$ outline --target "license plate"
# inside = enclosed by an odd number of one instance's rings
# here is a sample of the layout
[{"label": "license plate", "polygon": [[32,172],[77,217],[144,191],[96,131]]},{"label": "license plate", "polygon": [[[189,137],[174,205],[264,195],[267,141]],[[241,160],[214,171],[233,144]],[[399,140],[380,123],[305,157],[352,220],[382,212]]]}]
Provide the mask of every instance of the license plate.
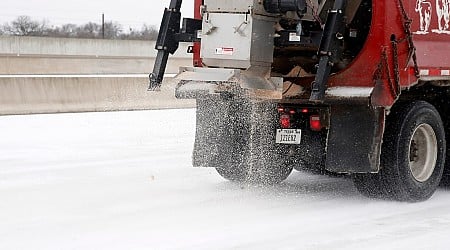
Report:
[{"label": "license plate", "polygon": [[281,144],[300,144],[301,142],[301,135],[302,133],[300,129],[277,129],[276,138],[276,143]]}]

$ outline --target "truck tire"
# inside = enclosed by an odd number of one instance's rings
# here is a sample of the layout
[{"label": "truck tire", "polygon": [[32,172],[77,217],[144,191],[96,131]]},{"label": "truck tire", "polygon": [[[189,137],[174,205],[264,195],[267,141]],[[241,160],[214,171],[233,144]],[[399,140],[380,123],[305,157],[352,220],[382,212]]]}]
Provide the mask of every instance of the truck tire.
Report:
[{"label": "truck tire", "polygon": [[265,184],[267,185],[278,184],[285,180],[291,173],[293,169],[293,165],[289,157],[284,155],[279,152],[275,148],[270,152],[266,152],[266,155],[261,155],[255,159],[248,171],[247,181],[254,183]]},{"label": "truck tire", "polygon": [[[231,181],[242,182],[248,180],[247,159],[246,161],[247,153],[247,147],[249,135],[248,124],[240,119],[245,116],[241,114],[238,108],[240,105],[234,102],[230,102],[225,104],[231,109],[222,117],[226,117],[226,120],[220,128],[220,135],[216,143],[219,144],[217,148],[218,151],[216,155],[212,158],[210,166],[216,168],[216,171],[224,178]],[[215,103],[210,106],[218,105]]]},{"label": "truck tire", "polygon": [[276,117],[276,104],[268,102],[257,102],[247,101],[243,103],[235,103],[231,104],[231,111],[228,115],[228,121],[222,133],[222,137],[221,141],[226,143],[221,145],[218,158],[214,160],[216,169],[219,174],[226,179],[231,181],[246,182],[262,184],[276,184],[285,180],[292,171],[293,167],[290,163],[290,158],[283,154],[284,151],[279,149],[275,142]]},{"label": "truck tire", "polygon": [[[447,141],[446,149],[447,149],[445,165],[443,175],[440,184],[442,187],[449,188],[450,186],[450,141],[449,139],[445,140]],[[450,133],[450,122],[447,118],[447,121],[444,122],[444,126],[446,129],[446,135],[449,135]]]},{"label": "truck tire", "polygon": [[220,176],[227,180],[237,182],[245,182],[248,178],[248,171],[245,159],[245,154],[243,154],[242,150],[245,146],[241,140],[246,138],[234,138],[230,137],[230,139],[226,145],[223,150],[227,152],[221,152],[220,156],[214,159],[213,165]]},{"label": "truck tire", "polygon": [[399,201],[417,202],[425,200],[432,196],[440,182],[444,168],[446,147],[444,127],[440,116],[437,110],[430,104],[424,101],[415,101],[410,103],[401,105],[393,109],[387,120],[381,155],[381,171],[377,174],[363,174],[354,176],[354,182],[358,190],[363,194],[370,197],[386,198]]},{"label": "truck tire", "polygon": [[223,165],[216,167],[216,171],[224,178],[230,181],[241,182],[245,182],[259,184],[264,184],[268,185],[277,184],[285,180],[289,176],[293,169],[292,165],[283,163],[267,165],[262,165],[256,168],[250,168],[247,164],[246,166],[232,165],[225,166]]},{"label": "truck tire", "polygon": [[222,166],[219,166],[215,168],[217,172],[218,172],[220,176],[227,180],[235,182],[244,182],[246,179],[247,178],[245,173],[242,168],[239,168],[235,166],[230,166],[226,167]]}]

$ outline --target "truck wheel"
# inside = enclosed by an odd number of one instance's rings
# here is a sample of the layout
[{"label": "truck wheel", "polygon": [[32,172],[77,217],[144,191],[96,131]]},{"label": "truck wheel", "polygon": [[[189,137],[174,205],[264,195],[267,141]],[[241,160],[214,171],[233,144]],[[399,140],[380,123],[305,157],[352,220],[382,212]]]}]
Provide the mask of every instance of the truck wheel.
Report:
[{"label": "truck wheel", "polygon": [[267,159],[262,155],[258,157],[251,163],[247,160],[242,158],[242,155],[235,154],[235,155],[229,159],[236,159],[232,162],[225,159],[221,161],[217,161],[216,170],[223,178],[231,181],[264,184],[277,184],[285,180],[289,176],[293,169],[293,164],[286,158],[273,152],[266,154],[273,159]]},{"label": "truck wheel", "polygon": [[264,184],[276,184],[281,182],[287,178],[292,171],[291,158],[285,155],[285,151],[279,148],[275,143],[275,133],[278,120],[276,118],[276,104],[268,102],[253,102],[249,101],[245,103],[237,103],[233,108],[229,115],[229,121],[226,125],[221,138],[218,159],[214,160],[216,169],[219,174],[227,180],[245,182]]},{"label": "truck wheel", "polygon": [[425,200],[432,196],[440,182],[444,169],[446,145],[444,127],[438,111],[429,103],[422,101],[416,101],[411,103],[394,108],[387,120],[387,124],[381,156],[381,171],[377,174],[367,174],[362,177],[354,178],[357,188],[364,194],[368,196],[385,197],[393,200],[415,202]]},{"label": "truck wheel", "polygon": [[246,166],[245,167],[242,163],[234,162],[227,162],[226,160],[221,162],[217,162],[215,169],[219,174],[221,176],[225,179],[230,181],[239,182],[243,182],[247,180],[248,176]]},{"label": "truck wheel", "polygon": [[[440,185],[446,188],[450,187],[450,141],[448,138],[446,147],[447,149],[445,165],[443,175],[441,180]],[[445,124],[444,122],[444,126],[446,129],[446,135],[449,135],[450,133],[450,122],[448,121],[447,120]]]},{"label": "truck wheel", "polygon": [[221,176],[225,179],[231,181],[240,182],[244,182],[246,179],[247,178],[245,173],[243,170],[243,168],[238,168],[235,166],[225,167],[219,166],[221,167],[216,167],[216,170],[219,174]]},{"label": "truck wheel", "polygon": [[231,181],[242,182],[248,179],[247,175],[247,157],[246,146],[248,143],[248,129],[244,122],[242,123],[233,118],[226,124],[227,129],[221,129],[220,144],[221,144],[218,148],[218,154],[212,158],[211,166],[216,168],[216,171],[224,178]]},{"label": "truck wheel", "polygon": [[277,184],[285,180],[291,173],[293,168],[286,165],[279,165],[277,166],[269,166],[254,170],[248,169],[244,167],[238,167],[234,166],[228,167],[216,167],[217,172],[224,178],[231,181],[240,182],[246,182],[260,184],[266,184],[270,185],[273,184]]},{"label": "truck wheel", "polygon": [[249,170],[248,175],[248,181],[250,182],[264,184],[277,184],[285,180],[291,173],[293,169],[293,165],[289,157],[283,157],[283,155],[274,152],[270,154],[271,158],[266,158],[262,156],[252,165],[255,166]]}]

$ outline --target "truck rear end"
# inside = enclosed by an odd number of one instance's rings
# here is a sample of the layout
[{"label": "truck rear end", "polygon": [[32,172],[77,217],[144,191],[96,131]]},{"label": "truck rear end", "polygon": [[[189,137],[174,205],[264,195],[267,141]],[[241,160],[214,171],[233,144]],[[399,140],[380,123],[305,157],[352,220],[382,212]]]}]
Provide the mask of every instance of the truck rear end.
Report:
[{"label": "truck rear end", "polygon": [[[176,97],[197,99],[197,129],[192,165],[199,167],[215,167],[224,178],[235,181],[248,181],[268,183],[278,183],[287,178],[293,168],[300,170],[307,168],[328,172],[352,175],[357,188],[365,195],[407,201],[419,201],[429,198],[448,171],[445,166],[447,125],[450,78],[450,62],[446,59],[450,48],[449,3],[443,0],[434,2],[405,0],[383,1],[361,0],[324,0],[320,1],[298,0],[195,0],[195,20],[179,29],[168,29],[161,33],[157,48],[161,53],[160,64],[156,64],[151,77],[151,88],[156,88],[165,57],[170,51],[169,41],[177,42],[188,33],[194,42],[194,67],[182,67],[177,78]],[[171,15],[179,15],[176,8],[169,8],[161,29],[177,25]],[[182,2],[173,0],[170,6],[175,7]]]}]

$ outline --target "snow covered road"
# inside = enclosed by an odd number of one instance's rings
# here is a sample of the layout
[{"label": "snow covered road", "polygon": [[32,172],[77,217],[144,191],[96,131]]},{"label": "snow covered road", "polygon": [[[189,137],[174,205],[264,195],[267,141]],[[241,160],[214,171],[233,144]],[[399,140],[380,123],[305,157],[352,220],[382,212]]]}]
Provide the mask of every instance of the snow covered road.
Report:
[{"label": "snow covered road", "polygon": [[450,249],[450,189],[440,189],[429,201],[413,204],[371,200],[358,194],[350,179],[311,175],[294,171],[286,182],[278,186],[256,186],[226,182],[212,169],[193,169],[190,161],[195,129],[195,110],[160,110],[152,111],[18,116],[0,116],[0,249],[253,249]]}]

